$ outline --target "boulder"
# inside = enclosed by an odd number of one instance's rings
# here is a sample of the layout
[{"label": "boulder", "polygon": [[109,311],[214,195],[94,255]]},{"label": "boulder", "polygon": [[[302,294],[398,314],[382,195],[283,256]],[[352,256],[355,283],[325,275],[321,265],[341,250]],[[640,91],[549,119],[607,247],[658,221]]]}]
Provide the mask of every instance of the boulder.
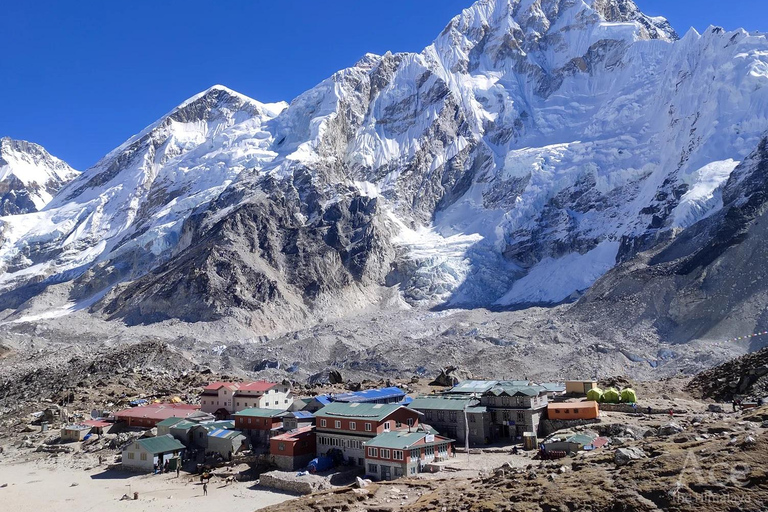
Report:
[{"label": "boulder", "polygon": [[621,448],[617,449],[614,456],[614,460],[617,466],[623,466],[635,460],[639,460],[647,457],[645,453],[641,448],[635,447],[629,447],[627,448]]},{"label": "boulder", "polygon": [[709,404],[708,409],[711,412],[718,413],[722,413],[724,412],[723,407],[719,404]]},{"label": "boulder", "polygon": [[447,366],[442,369],[434,381],[430,382],[429,385],[434,386],[452,387],[464,380],[471,380],[472,377],[470,373],[455,366]]},{"label": "boulder", "polygon": [[675,423],[670,423],[664,426],[663,426],[658,429],[658,435],[663,436],[671,436],[682,432],[685,430],[681,426]]},{"label": "boulder", "polygon": [[328,375],[329,383],[332,384],[341,384],[345,381],[344,380],[340,372],[336,370],[331,370]]}]

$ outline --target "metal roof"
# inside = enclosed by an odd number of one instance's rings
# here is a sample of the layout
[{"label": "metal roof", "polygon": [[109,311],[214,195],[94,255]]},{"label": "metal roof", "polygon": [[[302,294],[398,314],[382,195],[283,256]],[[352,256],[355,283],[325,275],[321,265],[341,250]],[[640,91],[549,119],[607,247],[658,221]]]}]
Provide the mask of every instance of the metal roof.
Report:
[{"label": "metal roof", "polygon": [[314,418],[314,416],[311,412],[305,411],[296,411],[292,412],[292,414],[295,418],[300,419],[310,419]]},{"label": "metal roof", "polygon": [[242,435],[240,431],[221,429],[217,429],[208,433],[208,437],[214,437],[218,438],[231,439]]},{"label": "metal roof", "polygon": [[182,421],[177,423],[171,426],[170,425],[170,430],[177,430],[175,429],[187,430],[198,425],[198,423],[193,422],[185,420]]},{"label": "metal roof", "polygon": [[[406,432],[408,431],[397,431],[393,432],[387,432],[380,434],[371,440],[365,443],[365,447],[370,447],[396,449],[406,450],[423,439],[430,435],[434,435],[426,432],[418,431]],[[435,442],[425,443],[428,445],[445,443],[453,440],[444,437],[435,435]]]},{"label": "metal roof", "polygon": [[564,383],[541,383],[540,386],[545,388],[547,391],[552,392],[565,391],[566,388]]},{"label": "metal roof", "polygon": [[483,393],[487,391],[497,384],[497,381],[471,380],[467,380],[460,382],[448,391],[451,393]]},{"label": "metal roof", "polygon": [[336,394],[331,396],[331,400],[336,402],[359,403],[372,402],[378,400],[383,400],[395,398],[400,398],[405,396],[405,392],[401,389],[397,387],[386,387],[388,388],[372,389]]},{"label": "metal roof", "polygon": [[170,427],[177,424],[182,421],[184,421],[183,418],[173,416],[169,418],[158,423],[157,426]]},{"label": "metal roof", "polygon": [[500,396],[504,394],[511,396],[521,395],[530,397],[537,396],[547,390],[541,386],[531,385],[520,386],[516,385],[511,385],[504,383],[500,383],[486,392],[496,396]]},{"label": "metal roof", "polygon": [[479,402],[477,399],[471,398],[455,398],[421,397],[416,397],[408,406],[409,408],[419,410],[439,410],[462,411],[466,405],[470,410],[473,405]]},{"label": "metal roof", "polygon": [[184,445],[170,435],[165,435],[152,438],[147,438],[138,440],[137,443],[146,451],[153,454],[173,452],[186,449]]},{"label": "metal roof", "polygon": [[234,414],[233,416],[252,417],[262,417],[271,418],[279,415],[285,412],[284,410],[273,409],[253,408],[248,408],[250,409],[245,409]]},{"label": "metal roof", "polygon": [[333,402],[315,413],[317,417],[324,416],[358,418],[373,419],[378,421],[382,420],[397,410],[405,407],[400,404],[382,404]]},{"label": "metal roof", "polygon": [[235,424],[234,420],[226,420],[222,421],[219,421],[203,423],[197,425],[204,428],[209,432],[217,430],[230,430],[234,428]]}]

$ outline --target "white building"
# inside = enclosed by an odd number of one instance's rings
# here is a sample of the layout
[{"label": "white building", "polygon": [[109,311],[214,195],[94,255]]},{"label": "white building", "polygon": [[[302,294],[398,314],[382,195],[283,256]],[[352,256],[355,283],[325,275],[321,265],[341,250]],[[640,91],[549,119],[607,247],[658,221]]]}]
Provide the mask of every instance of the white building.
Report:
[{"label": "white building", "polygon": [[201,407],[202,411],[215,414],[220,418],[226,417],[240,411],[251,408],[286,410],[292,405],[294,399],[290,385],[264,381],[258,381],[247,383],[215,382],[205,387],[201,396]]}]

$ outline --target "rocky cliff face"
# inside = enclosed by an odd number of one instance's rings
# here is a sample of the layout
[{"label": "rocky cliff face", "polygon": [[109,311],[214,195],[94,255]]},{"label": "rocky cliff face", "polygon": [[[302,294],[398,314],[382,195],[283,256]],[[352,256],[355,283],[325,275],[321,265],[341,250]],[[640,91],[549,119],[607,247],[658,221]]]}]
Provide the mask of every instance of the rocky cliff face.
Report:
[{"label": "rocky cliff face", "polygon": [[[582,302],[584,311],[599,297],[622,293],[617,271],[639,265],[666,269],[679,251],[686,252],[689,267],[674,267],[663,285],[674,296],[696,268],[708,268],[735,246],[728,222],[737,222],[747,232],[760,223],[745,220],[735,198],[752,196],[762,187],[752,170],[765,127],[768,99],[768,42],[763,35],[711,28],[701,35],[692,30],[680,39],[664,19],[645,16],[631,0],[480,0],[454,19],[431,45],[418,54],[368,55],[285,105],[265,105],[219,86],[194,97],[113,152],[65,188],[42,213],[0,219],[5,240],[0,248],[0,309],[18,307],[50,285],[67,282],[70,302],[93,304],[93,312],[139,324],[175,317],[189,321],[234,317],[267,332],[361,309],[394,294],[412,306],[517,308],[574,301],[619,263]],[[649,327],[665,333],[690,328],[695,316],[670,314]],[[650,302],[674,312],[686,307],[653,296]]]},{"label": "rocky cliff face", "polygon": [[37,144],[3,137],[0,141],[0,216],[14,215],[38,211],[44,207],[62,187],[77,176],[77,172],[62,161],[54,157]]}]

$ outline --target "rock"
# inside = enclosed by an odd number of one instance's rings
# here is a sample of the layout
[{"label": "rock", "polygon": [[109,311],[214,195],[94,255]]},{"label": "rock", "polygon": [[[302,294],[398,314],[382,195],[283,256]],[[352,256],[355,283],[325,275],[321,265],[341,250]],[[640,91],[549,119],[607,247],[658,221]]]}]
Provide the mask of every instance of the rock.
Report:
[{"label": "rock", "polygon": [[340,372],[336,370],[331,370],[328,375],[328,377],[330,384],[341,384],[345,381],[344,380]]},{"label": "rock", "polygon": [[452,366],[447,366],[441,370],[438,376],[428,385],[435,386],[451,387],[464,380],[470,380],[472,377],[470,373],[463,370],[458,367]]},{"label": "rock", "polygon": [[360,488],[364,488],[368,486],[372,483],[372,481],[367,479],[363,479],[359,477],[356,477],[356,483],[359,489]]},{"label": "rock", "polygon": [[669,436],[677,434],[682,432],[685,430],[681,426],[675,423],[670,423],[666,425],[661,427],[660,427],[658,431],[658,435],[663,436]]},{"label": "rock", "polygon": [[723,407],[719,404],[711,404],[707,407],[710,412],[719,413],[723,413],[724,411]]},{"label": "rock", "polygon": [[558,473],[562,474],[566,472],[567,470],[568,469],[564,466],[562,466],[558,469]]},{"label": "rock", "polygon": [[756,444],[756,439],[753,435],[749,435],[744,438],[745,439],[741,442],[742,446],[750,446]]},{"label": "rock", "polygon": [[254,371],[257,372],[263,371],[269,369],[280,369],[280,362],[275,359],[265,359],[260,362],[254,366]]},{"label": "rock", "polygon": [[647,457],[645,453],[641,448],[635,447],[629,447],[627,448],[621,448],[617,449],[614,456],[614,460],[617,466],[623,466],[635,460],[639,460]]}]

